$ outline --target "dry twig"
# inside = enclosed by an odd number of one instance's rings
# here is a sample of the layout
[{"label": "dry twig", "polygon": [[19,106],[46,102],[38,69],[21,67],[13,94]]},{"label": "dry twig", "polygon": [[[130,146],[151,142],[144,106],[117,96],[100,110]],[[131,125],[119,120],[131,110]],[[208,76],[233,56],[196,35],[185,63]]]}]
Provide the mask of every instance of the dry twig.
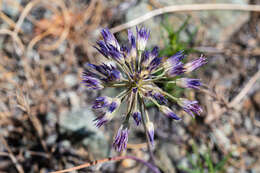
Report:
[{"label": "dry twig", "polygon": [[211,91],[203,89],[200,91],[202,91],[218,101],[218,103],[222,104],[224,106],[222,107],[217,109],[217,112],[214,113],[215,116],[207,116],[207,118],[205,120],[206,123],[209,123],[218,118],[230,109],[235,109],[238,107],[242,108],[240,103],[245,97],[252,88],[257,81],[259,78],[260,80],[260,69],[259,71],[255,73],[253,77],[251,77],[251,78],[245,86],[237,95],[232,101],[228,102],[223,98],[219,98],[216,94],[211,92]]},{"label": "dry twig", "polygon": [[16,92],[16,96],[19,108],[26,112],[35,129],[42,146],[46,152],[47,151],[48,151],[45,141],[44,142],[42,138],[43,136],[43,129],[42,125],[40,121],[36,116],[36,114],[32,114],[32,111],[30,106],[28,102],[28,95],[26,98],[22,92],[20,88],[17,88]]},{"label": "dry twig", "polygon": [[260,12],[260,5],[249,5],[231,4],[192,4],[188,5],[175,5],[157,9],[147,13],[142,16],[135,19],[126,23],[115,27],[110,29],[111,32],[114,33],[118,32],[125,29],[132,27],[141,23],[153,17],[166,13],[181,12],[192,11],[196,11],[215,10],[232,10],[247,11],[251,11]]},{"label": "dry twig", "polygon": [[62,173],[69,172],[81,169],[86,168],[90,166],[93,166],[98,164],[107,162],[112,161],[119,161],[125,159],[132,159],[142,163],[143,164],[149,168],[150,170],[151,171],[155,173],[160,173],[160,171],[153,165],[141,159],[137,158],[133,156],[116,156],[111,158],[111,157],[100,160],[96,160],[92,162],[90,162],[83,164],[82,165],[67,169],[59,171],[53,172],[51,173]]},{"label": "dry twig", "polygon": [[19,173],[24,173],[24,171],[22,167],[18,161],[17,160],[12,151],[9,147],[7,143],[3,137],[4,136],[0,136],[1,141],[3,145],[4,145],[8,152],[8,155],[11,160],[15,166]]},{"label": "dry twig", "polygon": [[250,79],[246,85],[240,92],[228,105],[229,107],[233,107],[233,108],[241,102],[243,98],[245,98],[246,95],[254,85],[257,81],[259,78],[260,80],[260,70],[258,70],[258,73],[257,71],[251,79]]},{"label": "dry twig", "polygon": [[14,32],[10,30],[6,29],[0,29],[0,35],[4,34],[9,35],[11,36],[15,43],[17,43],[17,44],[19,47],[19,52],[23,52],[24,50],[24,46],[21,40],[18,36],[17,33]]}]

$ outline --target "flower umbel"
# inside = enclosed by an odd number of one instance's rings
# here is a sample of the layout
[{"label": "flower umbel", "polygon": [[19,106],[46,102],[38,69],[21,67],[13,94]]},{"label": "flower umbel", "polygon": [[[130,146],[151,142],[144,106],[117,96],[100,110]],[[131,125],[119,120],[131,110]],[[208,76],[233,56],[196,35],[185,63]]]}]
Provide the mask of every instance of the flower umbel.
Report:
[{"label": "flower umbel", "polygon": [[146,100],[152,101],[164,115],[171,119],[180,120],[181,118],[174,113],[174,111],[167,106],[169,100],[177,103],[184,111],[193,116],[195,114],[200,115],[202,110],[197,101],[191,101],[184,98],[177,98],[158,87],[158,83],[165,82],[174,83],[178,86],[185,88],[199,89],[202,84],[199,79],[179,78],[176,77],[193,71],[206,63],[206,58],[202,56],[186,64],[182,62],[184,55],[182,51],[170,57],[158,57],[158,46],[154,47],[151,51],[145,50],[150,34],[149,30],[144,27],[136,30],[137,36],[135,37],[132,31],[128,29],[128,35],[129,45],[124,46],[120,46],[113,34],[107,29],[103,29],[101,32],[104,40],[98,41],[96,48],[105,58],[115,63],[104,63],[99,65],[91,64],[87,64],[83,76],[83,82],[86,87],[91,90],[99,90],[110,87],[122,88],[122,92],[113,98],[105,96],[96,98],[92,108],[100,112],[100,116],[94,120],[97,127],[100,127],[110,120],[112,120],[121,104],[127,104],[127,109],[121,126],[119,129],[114,141],[113,146],[118,152],[126,149],[130,124],[129,122],[131,115],[137,126],[142,122],[146,130],[148,138],[152,145],[154,142],[154,124],[150,121],[148,112],[145,105]]}]

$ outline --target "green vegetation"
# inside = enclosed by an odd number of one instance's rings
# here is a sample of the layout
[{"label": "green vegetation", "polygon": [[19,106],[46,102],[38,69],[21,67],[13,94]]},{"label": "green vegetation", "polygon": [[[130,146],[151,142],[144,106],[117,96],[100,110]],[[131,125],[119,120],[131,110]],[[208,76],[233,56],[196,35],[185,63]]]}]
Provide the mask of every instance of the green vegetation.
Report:
[{"label": "green vegetation", "polygon": [[[230,153],[223,158],[222,160],[215,164],[214,164],[212,156],[210,150],[202,154],[199,153],[196,144],[193,144],[192,147],[193,153],[188,156],[189,163],[191,166],[191,168],[186,167],[179,165],[181,166],[178,166],[179,169],[188,173],[210,173],[224,173],[225,171],[224,167],[228,159],[230,158],[231,154],[232,153]],[[196,157],[191,157],[194,156]]]},{"label": "green vegetation", "polygon": [[[163,29],[165,29],[167,33],[168,37],[164,39],[165,41],[164,46],[165,44],[165,48],[161,50],[160,51],[160,56],[166,56],[168,57],[178,52],[183,50],[185,54],[188,54],[192,52],[196,52],[196,50],[191,48],[192,45],[196,36],[198,30],[197,26],[195,30],[196,31],[191,32],[188,28],[188,24],[190,19],[190,17],[187,17],[185,21],[181,24],[181,26],[176,29],[175,30],[174,26],[169,23],[169,20],[167,16],[166,15],[164,22],[162,23]],[[184,40],[180,38],[185,34],[186,35],[188,39],[185,41]]]}]

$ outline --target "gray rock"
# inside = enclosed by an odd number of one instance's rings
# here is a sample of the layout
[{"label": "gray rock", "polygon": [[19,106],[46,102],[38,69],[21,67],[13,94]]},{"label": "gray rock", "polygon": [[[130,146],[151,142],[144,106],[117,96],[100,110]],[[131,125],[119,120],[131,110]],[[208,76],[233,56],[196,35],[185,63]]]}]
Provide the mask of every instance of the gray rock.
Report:
[{"label": "gray rock", "polygon": [[253,129],[253,125],[250,118],[246,117],[245,120],[244,124],[245,122],[245,126],[247,130],[247,131],[251,132]]},{"label": "gray rock", "polygon": [[57,134],[53,134],[53,135],[48,136],[46,140],[46,144],[49,145],[53,145],[55,142],[57,138]]},{"label": "gray rock", "polygon": [[[229,10],[223,11],[208,11],[196,12],[196,16],[200,19],[200,28],[206,28],[205,38],[209,39],[215,42],[221,41],[225,41],[226,38],[232,34],[231,32],[238,30],[249,17],[249,13],[244,13],[242,12]],[[147,26],[151,31],[152,36],[148,42],[152,45],[158,44],[158,40],[161,40],[162,36],[160,33],[162,30],[160,23],[165,19],[159,17],[155,17],[148,20],[141,24]],[[126,14],[126,20],[127,22],[139,17],[152,10],[152,6],[150,4],[147,0],[143,0],[137,5],[130,8],[129,9]],[[211,0],[171,0],[157,0],[157,2],[163,6],[176,5],[186,4],[205,3],[212,3]],[[187,13],[184,14],[176,13],[174,14],[169,14],[169,21],[175,29],[182,24],[184,19],[187,17]],[[215,3],[230,3],[243,4],[247,4],[248,0],[216,0]],[[191,31],[194,26],[195,21],[190,21],[191,25]],[[230,30],[230,26],[232,26],[232,30]]]},{"label": "gray rock", "polygon": [[78,95],[77,96],[76,92],[70,91],[69,93],[68,91],[68,96],[70,100],[71,106],[72,104],[72,109],[75,110],[79,109],[80,105],[80,99]]},{"label": "gray rock", "polygon": [[215,129],[213,133],[214,135],[212,136],[215,143],[222,145],[225,149],[225,150],[229,151],[231,147],[231,144],[229,138],[219,129]]},{"label": "gray rock", "polygon": [[65,147],[63,148],[69,149],[70,146],[71,148],[71,142],[67,140],[62,140],[64,141],[60,142],[60,147]]},{"label": "gray rock", "polygon": [[31,34],[33,31],[33,25],[30,21],[26,20],[25,20],[22,24],[21,28],[25,35],[26,34]]},{"label": "gray rock", "polygon": [[105,157],[109,148],[108,147],[108,142],[105,137],[102,131],[95,126],[93,122],[94,119],[96,118],[91,110],[91,108],[81,108],[83,109],[74,110],[65,114],[61,115],[60,120],[61,132],[64,133],[71,133],[71,132],[79,135],[84,136],[82,140],[82,144],[97,157]]},{"label": "gray rock", "polygon": [[226,169],[227,173],[235,173],[236,171],[234,167],[229,167]]},{"label": "gray rock", "polygon": [[72,131],[77,131],[83,128],[87,128],[89,130],[94,132],[98,132],[99,130],[94,126],[93,121],[96,118],[91,110],[91,108],[83,108],[73,111],[69,112],[60,116],[60,126],[64,129]]},{"label": "gray rock", "polygon": [[[160,26],[160,21],[158,18],[154,18],[146,21],[142,24],[139,26],[144,26],[149,27],[150,32],[151,30],[151,35],[147,44],[147,47],[149,47],[152,45],[156,45],[159,39],[160,41],[161,35],[159,31],[163,29]],[[138,4],[138,5],[131,8],[127,11],[126,16],[126,21],[130,21],[136,18],[141,16],[150,11],[149,7],[151,6],[146,2],[142,2]],[[135,33],[135,27],[134,27],[130,29]]]},{"label": "gray rock", "polygon": [[166,143],[164,144],[168,155],[171,159],[176,161],[180,160],[183,156],[181,153],[182,148],[177,145]]},{"label": "gray rock", "polygon": [[2,6],[1,10],[5,13],[13,17],[17,15],[18,15],[19,11],[19,5],[21,2],[21,0],[13,0],[17,2],[13,3],[12,2],[12,1],[7,0],[3,0],[2,2]]},{"label": "gray rock", "polygon": [[67,87],[73,87],[79,83],[79,82],[76,75],[72,74],[69,74],[64,77],[64,82]]},{"label": "gray rock", "polygon": [[227,137],[228,136],[231,135],[232,131],[232,127],[229,123],[225,123],[227,124],[224,124],[223,129],[223,131]]},{"label": "gray rock", "polygon": [[67,42],[65,41],[63,41],[60,45],[57,50],[58,50],[59,54],[64,54],[66,52],[67,46]]},{"label": "gray rock", "polygon": [[160,165],[160,169],[161,168],[163,172],[170,173],[175,173],[176,171],[174,165],[172,163],[171,158],[170,160],[168,149],[169,151],[169,145],[163,145],[166,147],[161,148],[156,154],[157,162],[159,163],[156,165]]}]

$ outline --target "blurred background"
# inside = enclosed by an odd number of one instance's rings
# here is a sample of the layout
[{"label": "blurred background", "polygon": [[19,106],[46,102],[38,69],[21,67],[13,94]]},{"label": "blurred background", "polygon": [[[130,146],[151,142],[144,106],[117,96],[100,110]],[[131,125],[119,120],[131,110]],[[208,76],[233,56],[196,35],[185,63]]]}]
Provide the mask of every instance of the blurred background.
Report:
[{"label": "blurred background", "polygon": [[[92,47],[100,37],[100,29],[105,28],[112,28],[141,16],[153,10],[171,5],[202,3],[256,4],[260,5],[260,1],[255,0],[100,0],[0,0],[0,160],[0,173],[43,173],[72,167],[87,162],[118,155],[132,155],[145,160],[149,160],[143,127],[131,128],[127,153],[116,153],[111,146],[114,136],[121,123],[119,115],[104,127],[99,129],[94,126],[93,121],[96,117],[90,106],[98,95],[116,95],[117,90],[87,91],[81,83],[81,76],[85,62],[100,63],[105,59]],[[151,120],[155,122],[155,142],[154,153],[157,167],[164,173],[214,173],[219,172],[238,173],[260,173],[260,80],[260,31],[260,12],[245,12],[230,10],[222,11],[216,10],[195,12],[191,10],[186,12],[170,13],[157,16],[143,22],[138,26],[145,26],[151,30],[151,36],[148,43],[148,49],[157,44],[160,48],[160,56],[170,56],[180,50],[184,50],[188,60],[198,57],[203,53],[208,59],[208,63],[190,77],[201,78],[208,88],[201,91],[185,90],[172,86],[161,86],[174,95],[184,95],[191,100],[198,99],[204,111],[201,117],[192,118],[179,109],[177,113],[183,120],[179,122],[175,122],[164,116],[159,115],[158,111],[153,105],[149,105],[149,112]],[[78,172],[144,173],[149,171],[145,166],[133,160],[126,159],[118,162],[109,162],[79,170]],[[123,29],[114,33],[120,43],[125,43],[127,39],[127,30]]]}]

